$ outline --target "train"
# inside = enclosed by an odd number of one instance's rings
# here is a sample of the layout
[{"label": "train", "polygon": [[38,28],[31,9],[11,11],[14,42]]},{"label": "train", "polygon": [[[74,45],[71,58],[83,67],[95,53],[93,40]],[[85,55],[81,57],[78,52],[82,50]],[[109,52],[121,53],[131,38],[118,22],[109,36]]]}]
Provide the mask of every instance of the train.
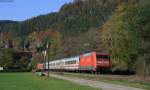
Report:
[{"label": "train", "polygon": [[99,52],[90,52],[88,53],[80,54],[80,55],[72,57],[65,58],[51,61],[43,63],[38,63],[36,66],[36,70],[44,70],[59,71],[59,70],[64,71],[76,71],[80,72],[84,71],[89,72],[87,71],[92,72],[99,72],[107,70],[110,70],[111,66],[110,54],[109,53]]}]

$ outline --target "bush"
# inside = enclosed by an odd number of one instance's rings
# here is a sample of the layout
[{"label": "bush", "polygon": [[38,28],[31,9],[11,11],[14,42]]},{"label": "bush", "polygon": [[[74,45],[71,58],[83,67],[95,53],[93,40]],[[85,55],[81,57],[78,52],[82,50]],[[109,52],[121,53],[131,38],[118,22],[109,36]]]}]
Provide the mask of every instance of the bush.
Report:
[{"label": "bush", "polygon": [[30,72],[32,70],[28,70],[16,69],[5,69],[7,70],[0,71],[0,73],[8,73],[21,72]]},{"label": "bush", "polygon": [[135,71],[127,70],[122,70],[118,69],[114,71],[113,70],[112,74],[117,75],[134,75],[135,73]]}]

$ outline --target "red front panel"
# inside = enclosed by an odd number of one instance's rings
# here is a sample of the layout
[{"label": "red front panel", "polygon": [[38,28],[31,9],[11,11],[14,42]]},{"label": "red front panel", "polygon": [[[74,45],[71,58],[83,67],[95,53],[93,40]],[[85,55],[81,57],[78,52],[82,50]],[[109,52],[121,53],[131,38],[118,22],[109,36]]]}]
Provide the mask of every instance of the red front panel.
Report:
[{"label": "red front panel", "polygon": [[105,68],[110,67],[110,61],[109,60],[105,61],[107,60],[99,60],[101,61],[97,61],[97,66],[102,67],[107,67]]},{"label": "red front panel", "polygon": [[89,53],[81,55],[80,58],[79,67],[80,65],[80,70],[96,70],[96,54],[94,51],[93,53]]},{"label": "red front panel", "polygon": [[110,56],[110,54],[106,53],[97,53],[96,56],[97,61],[96,59],[97,63],[97,69],[106,68],[107,68],[111,67]]},{"label": "red front panel", "polygon": [[36,67],[37,70],[39,70],[43,69],[43,64],[37,64]]}]

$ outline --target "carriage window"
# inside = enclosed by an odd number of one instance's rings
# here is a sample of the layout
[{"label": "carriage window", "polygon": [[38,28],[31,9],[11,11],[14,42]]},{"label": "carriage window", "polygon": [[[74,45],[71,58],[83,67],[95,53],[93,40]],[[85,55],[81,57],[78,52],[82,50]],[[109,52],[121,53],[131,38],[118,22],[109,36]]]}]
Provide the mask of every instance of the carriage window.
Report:
[{"label": "carriage window", "polygon": [[76,60],[74,60],[74,64],[76,64]]},{"label": "carriage window", "polygon": [[97,55],[97,57],[96,55],[97,59],[108,59],[106,60],[110,59],[110,56],[106,55]]},{"label": "carriage window", "polygon": [[66,64],[76,64],[76,60],[72,60],[74,61],[68,61],[64,63]]}]

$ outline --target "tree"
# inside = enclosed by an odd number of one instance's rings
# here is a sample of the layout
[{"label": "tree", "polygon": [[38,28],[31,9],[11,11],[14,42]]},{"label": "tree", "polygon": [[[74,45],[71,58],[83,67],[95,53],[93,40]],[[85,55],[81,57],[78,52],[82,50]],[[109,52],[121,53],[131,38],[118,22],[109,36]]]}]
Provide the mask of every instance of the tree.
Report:
[{"label": "tree", "polygon": [[14,66],[14,59],[13,54],[14,56],[15,52],[13,49],[1,49],[0,52],[0,66],[6,68],[7,69]]},{"label": "tree", "polygon": [[[125,6],[123,7],[124,6],[120,7],[119,8],[116,13],[117,14],[114,14],[110,20],[104,25],[103,30],[101,35],[103,36],[101,37],[105,48],[111,52],[112,53],[112,57],[114,66],[114,69],[124,69],[122,70],[130,69],[130,66],[128,65],[131,59],[130,57],[134,54],[136,53],[137,47],[136,45],[138,45],[137,43],[137,39],[138,39],[135,32],[130,30],[127,28],[129,27],[128,24],[128,20],[123,18],[127,17],[130,18],[132,17],[128,14],[129,13],[124,12]],[[128,8],[131,10],[132,12],[132,8]],[[135,35],[131,34],[134,33],[135,34]]]},{"label": "tree", "polygon": [[[112,58],[114,65],[114,67],[119,66],[119,70],[121,68],[129,69],[133,68],[137,61],[138,62],[143,62],[139,69],[136,65],[136,71],[138,71],[142,66],[143,68],[143,70],[146,74],[150,64],[148,61],[149,61],[149,57],[148,57],[150,50],[149,41],[150,43],[150,36],[149,29],[150,29],[149,25],[150,21],[149,23],[150,18],[148,17],[150,14],[149,12],[150,10],[148,7],[150,6],[150,2],[148,0],[144,1],[138,2],[134,4],[125,4],[119,7],[118,8],[114,15],[111,18],[103,27],[102,34],[102,39],[104,47],[109,50],[112,54]],[[120,66],[121,64],[121,67]],[[122,67],[123,66],[125,67]]]},{"label": "tree", "polygon": [[59,58],[62,57],[62,50],[63,52],[62,48],[63,50],[62,45],[62,38],[60,33],[56,31],[52,31],[51,34],[51,40],[47,43],[49,43],[49,51],[48,49],[49,52],[48,53],[51,59]]},{"label": "tree", "polygon": [[28,68],[28,66],[30,62],[28,57],[21,57],[20,61],[19,59],[20,68],[23,70],[27,70]]}]

